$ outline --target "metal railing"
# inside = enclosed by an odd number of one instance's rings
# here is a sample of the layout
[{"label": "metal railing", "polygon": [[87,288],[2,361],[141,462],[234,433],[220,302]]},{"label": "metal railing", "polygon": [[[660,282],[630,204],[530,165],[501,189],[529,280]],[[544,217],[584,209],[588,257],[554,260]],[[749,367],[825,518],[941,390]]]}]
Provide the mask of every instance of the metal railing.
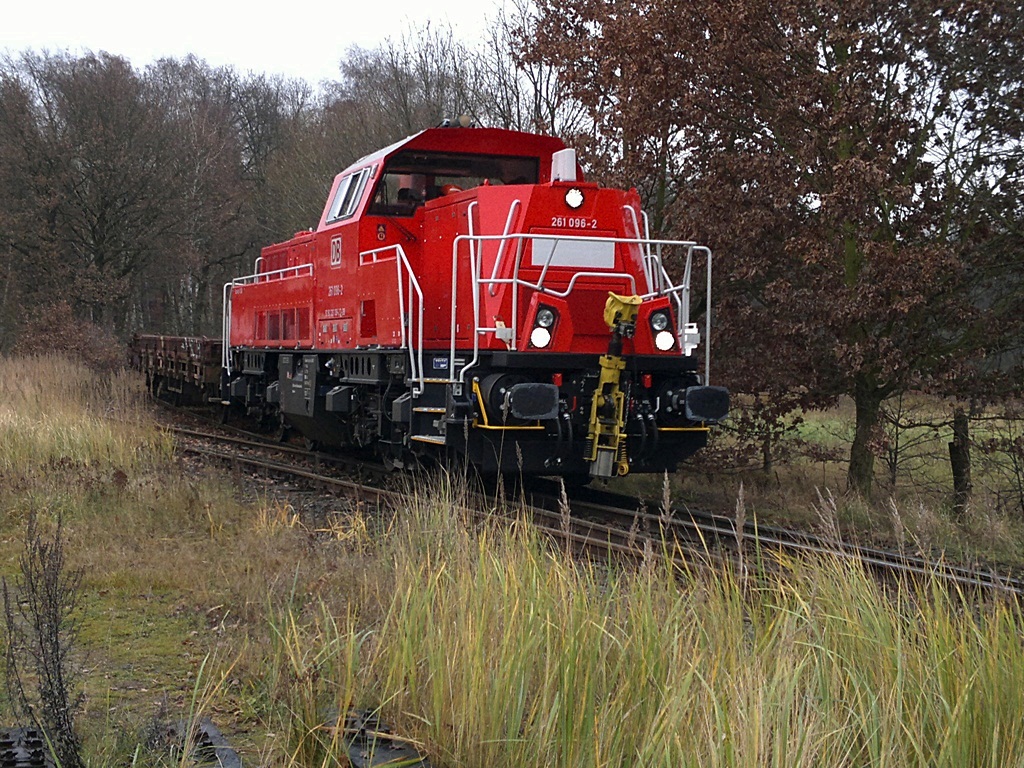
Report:
[{"label": "metal railing", "polygon": [[[250,275],[236,278],[224,284],[222,300],[222,365],[229,376],[231,371],[230,339],[232,308],[232,291],[234,287],[264,283],[274,280],[280,280],[313,275],[313,263],[307,263],[267,272],[256,272]],[[257,268],[263,257],[259,257],[256,262]]]},{"label": "metal railing", "polygon": [[[709,248],[690,241],[652,239],[648,237],[615,237],[514,233],[508,232],[509,223],[502,235],[477,235],[472,233],[455,237],[452,248],[452,282],[451,337],[448,373],[449,383],[465,384],[466,372],[479,363],[479,338],[485,334],[511,331],[510,349],[518,348],[520,288],[564,299],[575,290],[577,282],[584,277],[627,281],[633,293],[645,300],[667,296],[675,306],[676,322],[675,333],[680,354],[688,356],[700,340],[694,324],[690,323],[690,298],[694,256],[704,255],[707,267],[704,344],[704,383],[708,384],[710,373],[711,300],[712,253]],[[646,293],[638,292],[636,278],[632,273],[601,269],[579,270],[570,273],[560,273],[559,277],[568,276],[568,284],[559,279],[559,285],[549,285],[549,271],[559,244],[567,242],[594,243],[639,248]],[[468,244],[473,312],[473,356],[456,374],[455,365],[458,307],[459,252],[463,243]],[[484,289],[493,297],[501,284],[512,287],[511,323],[505,328],[481,325],[480,318],[482,294]],[[533,281],[520,276],[527,245],[535,240],[554,242],[537,276]],[[674,283],[663,265],[664,250],[673,247],[686,249],[683,282]],[[499,248],[490,277],[482,277],[482,244],[497,241]],[[515,241],[515,259],[511,277],[498,277],[501,261],[507,252],[510,241]],[[633,223],[639,233],[639,226],[634,213]],[[513,220],[514,200],[508,219]]]},{"label": "metal railing", "polygon": [[[712,256],[710,249],[690,241],[651,239],[648,235],[647,216],[643,217],[643,238],[633,207],[624,205],[637,237],[617,237],[519,233],[511,232],[521,201],[512,201],[503,234],[497,235],[479,235],[474,233],[473,202],[468,210],[469,234],[456,236],[452,246],[450,352],[448,363],[448,383],[465,384],[466,372],[479,363],[479,339],[486,333],[510,332],[509,347],[516,350],[520,325],[519,296],[522,289],[561,298],[569,296],[583,278],[626,281],[632,291],[644,300],[667,296],[675,305],[676,323],[675,333],[680,354],[688,356],[700,339],[689,319],[694,256],[702,255],[707,259],[704,343],[704,384],[710,381],[711,302]],[[422,289],[402,245],[397,244],[359,253],[360,265],[395,261],[400,312],[402,348],[408,351],[411,377],[418,395],[424,383],[423,347],[424,305]],[[559,244],[568,242],[610,244],[616,247],[639,248],[646,292],[640,293],[635,275],[610,269],[585,269],[559,273],[558,285],[550,284],[549,273]],[[458,312],[459,252],[464,243],[468,246],[473,310],[473,357],[456,373],[456,341],[458,333]],[[231,374],[230,336],[232,315],[232,291],[234,287],[313,275],[313,263],[307,263],[268,272],[258,272],[226,282],[223,289],[222,365]],[[493,297],[503,284],[512,287],[511,323],[505,327],[481,325],[480,315],[484,289]],[[537,239],[552,243],[537,278],[530,280],[520,277],[527,246]],[[664,267],[663,256],[666,248],[685,248],[686,256],[682,282],[675,284]],[[483,244],[497,242],[498,249],[490,277],[482,276]],[[511,278],[498,276],[514,241],[514,261]]]},{"label": "metal railing", "polygon": [[[505,226],[503,233],[503,238],[507,238],[511,233],[511,229],[514,223],[515,214],[521,206],[521,201],[517,198],[511,203]],[[491,276],[492,281],[496,279],[500,267],[507,243],[507,239],[503,239],[499,248]],[[490,288],[490,296],[496,295],[497,286],[492,284]],[[471,230],[470,234],[473,234]]]},{"label": "metal railing", "polygon": [[[360,265],[378,264],[393,260],[396,265],[396,287],[399,299],[401,331],[401,348],[408,351],[411,377],[416,393],[422,392],[424,367],[423,362],[424,305],[422,289],[401,244],[397,244],[359,253]],[[230,337],[232,314],[232,289],[237,286],[260,284],[272,281],[313,275],[313,264],[308,263],[267,272],[260,272],[237,278],[225,284],[223,288],[222,325],[223,348],[222,353],[222,365],[230,376],[231,370]]]},{"label": "metal railing", "polygon": [[421,395],[423,387],[423,364],[424,304],[422,290],[404,250],[400,243],[359,253],[360,266],[383,263],[393,259],[396,264],[397,291],[399,299],[401,334],[401,347],[409,352],[410,375],[407,379],[414,383],[414,395]]}]

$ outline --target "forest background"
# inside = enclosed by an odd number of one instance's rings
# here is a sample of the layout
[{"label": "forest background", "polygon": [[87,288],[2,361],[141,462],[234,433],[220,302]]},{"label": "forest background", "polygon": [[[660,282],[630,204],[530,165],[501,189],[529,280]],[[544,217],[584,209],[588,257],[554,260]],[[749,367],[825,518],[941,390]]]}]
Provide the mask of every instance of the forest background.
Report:
[{"label": "forest background", "polygon": [[[577,148],[593,180],[639,188],[655,235],[699,240],[715,251],[714,373],[738,398],[728,449],[730,465],[757,462],[766,470],[782,457],[805,412],[852,400],[856,423],[848,449],[848,485],[866,495],[872,490],[876,457],[892,453],[884,426],[905,394],[926,393],[942,402],[949,423],[996,416],[1002,425],[1019,419],[1024,341],[1024,143],[1024,9],[1020,2],[737,0],[707,5],[672,1],[526,0],[505,8],[477,44],[461,43],[443,26],[412,30],[374,49],[348,48],[339,62],[338,81],[318,84],[209,66],[200,59],[162,60],[140,69],[114,54],[26,53],[0,61],[0,352],[75,348],[102,366],[131,331],[217,335],[223,282],[250,271],[260,248],[315,224],[333,176],[357,157],[464,112],[480,125],[555,133]],[[1024,434],[1010,429],[993,448],[1017,457],[1017,483],[1024,483]],[[710,451],[705,461],[722,464],[724,456]]]}]

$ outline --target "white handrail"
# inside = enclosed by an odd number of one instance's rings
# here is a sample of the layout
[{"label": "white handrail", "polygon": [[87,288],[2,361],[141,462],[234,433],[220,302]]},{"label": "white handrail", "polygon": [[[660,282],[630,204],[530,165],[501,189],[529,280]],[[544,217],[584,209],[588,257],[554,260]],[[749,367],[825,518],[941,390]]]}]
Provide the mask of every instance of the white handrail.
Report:
[{"label": "white handrail", "polygon": [[[473,213],[478,208],[478,202],[474,199],[467,207],[467,213],[466,211],[468,232],[471,238],[476,236]],[[476,244],[475,240],[470,240],[470,257],[471,261],[475,259],[476,255]]]},{"label": "white handrail", "polygon": [[[497,284],[516,285],[558,298],[565,298],[572,292],[578,279],[588,277],[597,277],[627,280],[630,284],[632,293],[636,294],[636,277],[630,273],[620,272],[581,271],[573,273],[568,285],[565,289],[560,291],[544,286],[540,280],[535,284],[524,279],[512,278],[480,279],[480,285]],[[657,294],[647,294],[641,298],[650,298]]]},{"label": "white handrail", "polygon": [[[395,255],[397,287],[400,311],[401,341],[402,348],[408,350],[411,373],[410,379],[414,384],[414,395],[422,394],[423,384],[423,364],[424,304],[422,290],[404,250],[401,244],[395,244],[359,253],[359,257],[362,264],[365,257],[373,260],[368,263],[384,263],[377,260],[377,255],[393,251]],[[411,342],[410,335],[406,330],[410,317],[415,311],[416,337],[415,343]],[[408,284],[409,306],[407,311],[406,304],[406,283]],[[411,299],[415,293],[418,311]],[[403,279],[403,270],[407,273],[408,280]]]},{"label": "white handrail", "polygon": [[[527,240],[542,239],[586,242],[605,243],[610,242],[618,244],[651,245],[698,247],[696,241],[671,240],[591,235],[567,235],[548,233],[512,233],[508,235],[473,235],[472,238],[481,241],[498,241],[502,239],[514,239]],[[458,235],[456,239],[468,240],[472,237],[468,235]]]},{"label": "white handrail", "polygon": [[[451,277],[451,298],[450,339],[450,346],[448,362],[448,379],[449,383],[455,382],[454,373],[457,324],[457,288],[458,268],[457,259],[459,241],[464,238],[460,236],[453,241]],[[474,326],[478,325],[478,318],[474,314]],[[476,363],[476,353],[471,363]],[[476,348],[474,333],[474,351]],[[471,253],[471,270],[472,268],[472,251]],[[472,293],[476,294],[475,288]],[[475,269],[473,275],[475,276]]]},{"label": "white handrail", "polygon": [[241,277],[235,278],[224,284],[222,303],[222,366],[229,376],[231,372],[230,337],[232,306],[232,293],[234,287],[269,282],[273,279],[287,279],[291,277],[301,277],[306,275],[313,276],[313,263],[307,263],[268,272],[258,272]]},{"label": "white handrail", "polygon": [[[472,335],[473,341],[473,356],[469,362],[463,366],[458,381],[464,383],[466,371],[474,367],[479,362],[479,343],[480,329],[479,306],[480,265],[475,260],[472,248],[470,254],[470,274],[472,282],[473,316],[474,331]],[[452,328],[451,349],[449,361],[449,383],[455,383],[454,370],[455,348],[455,319],[457,307],[457,299],[455,291],[455,272],[457,268],[457,259],[458,243],[464,236],[458,236],[453,243],[453,280],[452,303]],[[516,301],[515,291],[513,291],[513,308]],[[515,337],[515,330],[513,325],[513,346]]]},{"label": "white handrail", "polygon": [[[641,238],[515,233],[505,233],[498,235],[458,235],[452,243],[451,343],[449,362],[449,383],[464,383],[467,371],[479,362],[479,338],[483,333],[496,331],[496,327],[480,325],[480,293],[485,285],[491,295],[495,295],[498,284],[512,286],[511,349],[517,349],[519,325],[518,309],[520,289],[527,289],[560,298],[568,296],[582,277],[627,280],[636,295],[636,277],[631,273],[593,270],[573,272],[565,288],[548,287],[544,284],[559,241],[594,242],[634,245],[640,248],[640,255],[649,291],[640,298],[645,301],[659,296],[669,298],[675,305],[677,317],[676,338],[681,355],[688,355],[684,341],[685,328],[689,324],[691,280],[694,256],[699,253],[706,257],[708,273],[706,291],[704,384],[708,383],[710,374],[711,302],[711,275],[712,254],[709,248],[689,241]],[[457,321],[458,252],[462,240],[470,245],[470,265],[473,306],[473,356],[455,377],[455,356]],[[518,245],[511,277],[497,278],[497,264],[490,278],[483,278],[480,273],[482,259],[478,260],[475,243],[498,241],[502,243],[498,254],[504,254],[507,241],[516,239]],[[535,283],[520,277],[525,243],[538,239],[555,240]],[[664,267],[662,253],[663,247],[681,247],[687,249],[683,283],[674,284]]]},{"label": "white handrail", "polygon": [[[514,217],[515,213],[521,205],[521,200],[517,198],[511,203],[503,233],[503,237],[508,237],[514,222]],[[507,241],[503,239],[500,244],[499,249],[491,276],[492,280],[496,278],[501,263],[503,258]],[[490,296],[495,296],[495,286],[491,285]]]},{"label": "white handrail", "polygon": [[[641,253],[642,265],[647,284],[647,289],[649,292],[655,290],[650,261],[653,257],[650,251],[649,244],[645,249],[641,248]],[[640,239],[641,233],[639,223],[637,219],[635,209],[630,205],[624,205],[623,208],[628,214],[634,230],[636,237]],[[644,211],[645,229],[644,235],[646,239],[646,214]]]},{"label": "white handrail", "polygon": [[307,274],[312,275],[314,266],[312,263],[306,263],[267,272],[258,272],[241,277],[235,278],[231,281],[231,285],[243,285],[256,284],[264,282],[269,282],[275,279],[286,279],[289,277],[301,277]]},{"label": "white handrail", "polygon": [[703,383],[706,385],[710,384],[710,370],[711,310],[712,272],[712,253],[709,247],[705,246],[695,246],[691,251],[700,251],[705,254],[707,263],[706,278],[705,334],[705,378]]},{"label": "white handrail", "polygon": [[681,305],[677,322],[677,337],[690,317],[690,291],[692,272],[692,259],[693,245],[688,250],[686,264],[682,284],[684,288],[680,295]]},{"label": "white handrail", "polygon": [[[677,337],[681,354],[685,354],[684,329],[689,322],[692,263],[695,254],[703,254],[707,259],[704,384],[709,382],[710,366],[712,253],[709,248],[690,241],[652,239],[648,237],[606,237],[508,232],[520,203],[518,199],[511,204],[503,235],[480,235],[473,233],[457,236],[452,245],[450,352],[448,363],[448,383],[465,383],[466,372],[479,362],[479,335],[497,331],[495,326],[480,324],[481,290],[485,285],[493,297],[499,285],[512,285],[511,349],[517,349],[519,325],[518,309],[520,289],[527,289],[563,299],[575,290],[578,279],[595,277],[628,281],[635,295],[636,277],[630,273],[605,270],[575,271],[564,288],[554,288],[544,284],[559,241],[625,244],[639,247],[648,290],[640,299],[646,300],[659,296],[669,297],[677,307]],[[396,260],[396,276],[400,307],[402,348],[407,349],[416,394],[422,393],[425,369],[423,364],[424,306],[422,289],[401,243],[359,253],[360,261],[370,259],[369,263],[379,263],[377,255],[394,251]],[[468,243],[473,307],[473,358],[455,375],[458,292],[458,254],[461,242]],[[222,303],[222,366],[231,375],[231,346],[232,293],[234,287],[313,274],[313,264],[308,263],[272,271],[243,276],[224,284]],[[535,282],[519,277],[525,252],[524,245],[538,239],[555,241]],[[683,282],[675,285],[664,268],[660,250],[666,246],[685,247],[687,251]],[[498,241],[500,246],[490,278],[481,277],[482,255],[476,246],[488,241]],[[517,242],[512,278],[497,277],[506,252],[508,240]],[[407,328],[410,320],[416,323],[416,340]],[[634,228],[639,229],[633,208],[625,206],[632,216]],[[647,215],[643,213],[646,236]]]},{"label": "white handrail", "polygon": [[231,305],[231,289],[233,286],[233,282],[224,283],[223,289],[222,306],[222,366],[229,376],[231,372],[230,347]]}]

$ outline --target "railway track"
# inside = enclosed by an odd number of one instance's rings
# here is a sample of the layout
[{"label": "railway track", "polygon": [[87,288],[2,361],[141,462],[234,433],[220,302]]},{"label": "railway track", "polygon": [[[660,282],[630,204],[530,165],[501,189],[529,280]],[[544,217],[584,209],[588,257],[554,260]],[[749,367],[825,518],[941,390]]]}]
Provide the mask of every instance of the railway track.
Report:
[{"label": "railway track", "polygon": [[[764,552],[776,551],[791,554],[819,555],[826,554],[843,559],[854,560],[879,573],[921,577],[937,576],[949,583],[969,588],[992,589],[1024,594],[1024,579],[982,568],[968,568],[937,559],[930,559],[904,551],[889,550],[843,541],[836,538],[746,521],[738,532],[734,519],[725,516],[684,507],[672,507],[669,516],[716,542],[725,543],[744,541]],[[587,489],[587,493],[592,494],[610,507],[638,505],[637,501],[621,495]],[[660,522],[665,515],[658,515],[655,519]]]},{"label": "railway track", "polygon": [[[594,557],[634,560],[663,553],[692,565],[695,559],[723,560],[737,555],[741,548],[760,555],[827,556],[855,562],[886,579],[938,578],[959,589],[1024,595],[1024,580],[990,571],[968,568],[908,553],[859,545],[809,533],[746,522],[739,530],[731,517],[677,506],[654,514],[647,509],[658,509],[661,504],[594,489],[581,489],[569,497],[554,483],[540,483],[522,492],[535,527],[572,551]],[[396,475],[377,464],[273,442],[251,433],[217,427],[213,432],[183,427],[169,427],[180,439],[181,451],[271,478],[294,482],[380,510],[399,508],[408,501],[406,491],[393,488]],[[514,519],[497,511],[493,490],[471,499],[473,508],[463,510],[469,519]]]}]

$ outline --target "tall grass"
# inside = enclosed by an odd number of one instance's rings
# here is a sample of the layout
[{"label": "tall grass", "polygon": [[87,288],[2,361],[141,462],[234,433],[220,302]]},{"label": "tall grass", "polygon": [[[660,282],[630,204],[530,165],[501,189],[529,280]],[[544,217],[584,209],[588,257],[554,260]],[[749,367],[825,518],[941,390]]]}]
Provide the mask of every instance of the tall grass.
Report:
[{"label": "tall grass", "polygon": [[365,634],[359,631],[351,614],[341,624],[321,601],[310,617],[303,618],[301,610],[294,602],[284,610],[271,613],[271,639],[272,657],[268,665],[267,692],[277,705],[270,717],[270,723],[279,737],[280,760],[286,764],[308,768],[338,765],[336,758],[344,753],[343,727],[346,713],[356,704],[356,674]]},{"label": "tall grass", "polygon": [[20,472],[28,467],[61,469],[84,466],[110,468],[128,473],[155,458],[168,459],[174,446],[171,439],[141,418],[142,388],[138,376],[125,372],[101,378],[81,364],[57,357],[0,358],[0,473]]},{"label": "tall grass", "polygon": [[412,515],[385,547],[394,567],[387,585],[389,607],[362,659],[356,678],[360,697],[381,702],[385,719],[428,748],[436,764],[506,766],[698,765],[703,766],[999,766],[1024,764],[1019,718],[1024,709],[1024,658],[1020,608],[1014,600],[993,602],[972,610],[965,597],[934,583],[883,588],[855,566],[829,559],[792,561],[742,580],[727,568],[678,571],[664,564],[629,572],[570,561],[522,525],[469,531],[454,509],[459,493],[446,487],[414,495]]}]

